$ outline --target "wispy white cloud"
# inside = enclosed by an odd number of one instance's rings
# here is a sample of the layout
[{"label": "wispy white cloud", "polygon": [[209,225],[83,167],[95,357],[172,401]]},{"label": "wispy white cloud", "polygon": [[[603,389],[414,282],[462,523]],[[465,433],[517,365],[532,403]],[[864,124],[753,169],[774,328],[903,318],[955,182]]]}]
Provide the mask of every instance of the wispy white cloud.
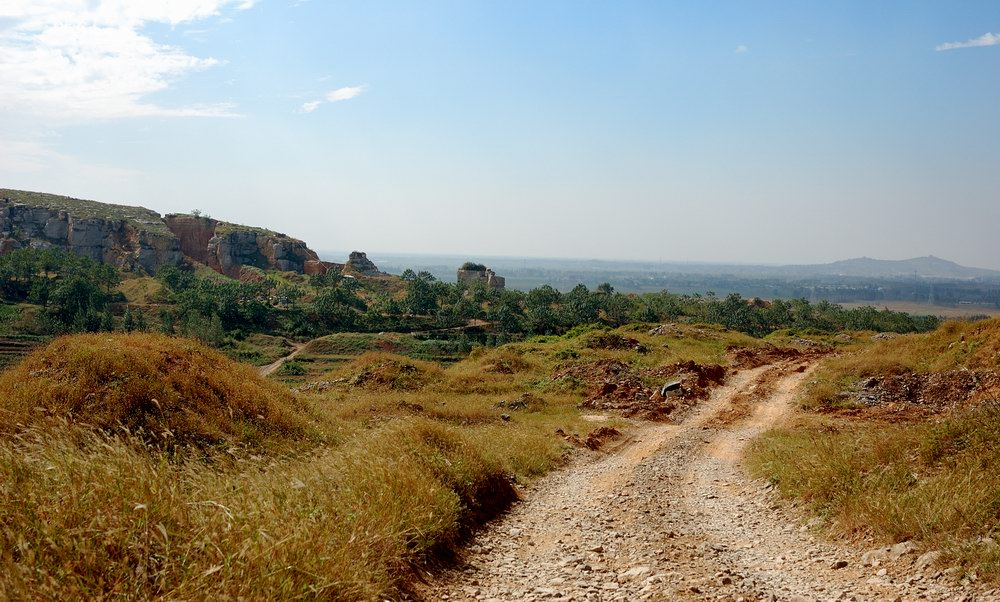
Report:
[{"label": "wispy white cloud", "polygon": [[745,45],[740,45],[735,48],[734,53],[737,54],[741,54],[749,52],[749,47]]},{"label": "wispy white cloud", "polygon": [[56,151],[45,142],[33,140],[14,140],[4,136],[0,141],[0,178],[7,182],[16,182],[21,178],[44,177],[48,174],[58,174],[59,177],[71,180],[84,178],[96,181],[121,180],[138,177],[138,172],[109,165],[91,163]]},{"label": "wispy white cloud", "polygon": [[217,59],[191,56],[181,48],[157,43],[143,32],[144,25],[161,22],[172,26],[217,16],[226,8],[246,9],[253,6],[253,0],[95,0],[3,0],[0,4],[0,19],[14,24],[0,31],[0,109],[8,113],[36,115],[55,120],[81,121],[148,116],[230,116],[234,114],[232,105],[166,107],[144,100],[149,94],[165,90],[177,79],[189,73],[210,68],[220,63]]},{"label": "wispy white cloud", "polygon": [[323,100],[316,100],[304,103],[301,107],[302,112],[308,113],[312,112],[325,103],[339,102],[349,100],[356,97],[365,92],[368,88],[367,84],[339,88],[326,93]]},{"label": "wispy white cloud", "polygon": [[361,86],[343,87],[329,92],[326,96],[327,100],[331,102],[337,102],[351,99],[366,91],[368,87],[367,85],[359,85]]},{"label": "wispy white cloud", "polygon": [[964,41],[956,42],[949,42],[940,44],[935,47],[935,51],[943,51],[966,48],[1000,45],[1000,34],[995,34],[988,32],[979,37]]}]

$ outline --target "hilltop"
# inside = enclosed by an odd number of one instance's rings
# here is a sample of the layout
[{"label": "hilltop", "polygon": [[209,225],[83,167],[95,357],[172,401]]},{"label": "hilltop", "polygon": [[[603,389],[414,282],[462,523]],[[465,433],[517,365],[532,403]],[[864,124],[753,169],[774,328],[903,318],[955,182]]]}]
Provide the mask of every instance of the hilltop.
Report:
[{"label": "hilltop", "polygon": [[902,260],[884,260],[865,257],[843,260],[825,264],[785,267],[804,273],[812,273],[818,275],[832,275],[877,278],[898,278],[913,277],[939,279],[969,279],[982,278],[995,280],[1000,279],[1000,271],[980,268],[967,267],[932,255]]},{"label": "hilltop", "polygon": [[51,194],[7,189],[0,189],[0,254],[21,248],[62,248],[101,263],[112,265],[125,271],[152,274],[165,265],[178,266],[185,262],[196,261],[226,275],[238,277],[243,266],[320,275],[330,268],[302,241],[270,230],[225,222],[199,215],[171,214],[164,216],[148,208],[111,204]]}]

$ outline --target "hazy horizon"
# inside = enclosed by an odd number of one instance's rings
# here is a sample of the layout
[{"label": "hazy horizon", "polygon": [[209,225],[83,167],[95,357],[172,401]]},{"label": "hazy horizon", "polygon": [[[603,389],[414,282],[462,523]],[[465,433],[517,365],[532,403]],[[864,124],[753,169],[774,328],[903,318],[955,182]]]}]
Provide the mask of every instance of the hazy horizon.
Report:
[{"label": "hazy horizon", "polygon": [[[363,251],[372,261],[379,257],[388,257],[394,260],[407,257],[422,259],[454,260],[456,267],[462,263],[469,261],[482,263],[491,260],[496,260],[508,262],[525,261],[577,262],[582,263],[593,262],[621,264],[652,265],[658,264],[671,265],[712,266],[721,267],[731,266],[772,268],[823,265],[844,261],[863,259],[872,259],[882,261],[904,261],[913,259],[932,258],[953,261],[949,258],[928,254],[912,257],[872,257],[866,256],[844,257],[827,262],[810,263],[778,262],[705,261],[692,260],[688,261],[671,260],[667,258],[632,258],[610,259],[598,257],[534,256],[470,254],[456,253],[423,253],[357,249],[350,251],[313,248],[322,260],[340,263],[346,260],[352,251]],[[969,265],[953,262],[965,268],[983,269],[992,270],[983,266]]]},{"label": "hazy horizon", "polygon": [[9,0],[0,7],[0,186],[148,207],[162,213],[198,209],[219,219],[271,228],[305,240],[312,248],[382,249],[381,253],[749,265],[817,264],[852,258],[901,259],[933,255],[971,267],[1000,269],[994,225],[1000,223],[999,110],[1000,3],[985,2],[714,3],[444,2],[430,4],[248,0],[113,1]]}]

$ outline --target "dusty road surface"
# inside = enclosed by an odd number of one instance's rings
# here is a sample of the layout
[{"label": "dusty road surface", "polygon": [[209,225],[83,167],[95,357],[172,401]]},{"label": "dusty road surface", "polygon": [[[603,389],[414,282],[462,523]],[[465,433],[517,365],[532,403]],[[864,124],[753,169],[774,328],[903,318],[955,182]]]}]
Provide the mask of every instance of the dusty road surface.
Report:
[{"label": "dusty road surface", "polygon": [[416,596],[425,600],[912,600],[1000,600],[999,594],[959,583],[934,565],[925,566],[918,552],[903,545],[876,566],[862,564],[863,549],[828,542],[806,524],[807,516],[778,504],[768,486],[747,476],[739,463],[748,441],[789,413],[795,391],[812,370],[805,361],[791,361],[739,372],[678,424],[648,423],[638,426],[629,444],[595,461],[580,461],[548,477],[529,490],[521,502],[471,542],[458,565],[417,588]]}]

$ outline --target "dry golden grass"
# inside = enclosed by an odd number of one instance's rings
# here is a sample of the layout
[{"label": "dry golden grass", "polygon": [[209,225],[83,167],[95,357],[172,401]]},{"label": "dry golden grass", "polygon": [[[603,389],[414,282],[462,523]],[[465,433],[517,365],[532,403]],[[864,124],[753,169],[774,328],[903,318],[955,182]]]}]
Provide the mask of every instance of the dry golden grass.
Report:
[{"label": "dry golden grass", "polygon": [[[365,354],[327,376],[346,379],[322,394],[293,394],[194,342],[153,335],[87,335],[59,340],[0,377],[4,412],[0,448],[0,599],[88,599],[95,598],[372,600],[399,597],[414,569],[507,506],[516,495],[515,483],[546,473],[561,462],[569,447],[556,430],[583,438],[594,427],[578,415],[579,393],[563,391],[549,380],[555,366],[576,352],[584,362],[611,356],[645,364],[686,360],[674,346],[685,346],[697,359],[720,356],[737,335],[716,332],[704,340],[655,337],[658,348],[643,356],[586,349],[579,336],[533,341],[484,352],[448,368],[389,354]],[[173,439],[200,442],[200,448],[150,446],[150,434],[167,430]],[[540,401],[518,411],[497,404],[524,393]],[[489,370],[498,365],[512,368],[510,373]]]},{"label": "dry golden grass", "polygon": [[829,418],[805,417],[792,426],[768,433],[753,444],[750,455],[752,471],[777,483],[784,495],[805,500],[816,512],[829,518],[836,532],[857,536],[873,536],[880,542],[919,541],[925,549],[947,549],[952,559],[992,580],[1000,576],[1000,549],[992,540],[1000,530],[1000,409],[982,408],[950,417],[939,423],[910,423],[894,425],[839,421]]},{"label": "dry golden grass", "polygon": [[125,297],[129,304],[138,305],[145,305],[162,302],[167,293],[165,286],[158,280],[152,277],[144,276],[126,277],[117,288]]},{"label": "dry golden grass", "polygon": [[[802,414],[794,423],[764,435],[752,445],[749,456],[752,471],[777,483],[784,495],[805,500],[818,513],[829,518],[833,528],[841,534],[872,536],[879,542],[890,543],[913,539],[928,549],[945,549],[949,559],[990,580],[1000,579],[1000,547],[993,541],[1000,533],[1000,407],[994,402],[956,411],[932,421],[872,422],[826,415]],[[875,344],[861,351],[827,360],[805,396],[805,407],[817,408],[834,404],[839,392],[861,378],[911,372],[933,372],[959,369],[996,370],[1000,365],[1000,319],[973,323],[948,322],[932,333],[907,336]]]},{"label": "dry golden grass", "polygon": [[374,599],[388,594],[406,577],[409,565],[458,537],[465,526],[507,504],[515,494],[508,475],[514,461],[535,462],[528,454],[559,455],[551,446],[509,444],[497,450],[483,442],[489,434],[457,429],[419,419],[408,419],[375,432],[354,436],[335,448],[320,448],[306,458],[283,460],[268,467],[249,457],[239,458],[248,468],[216,469],[199,460],[182,461],[141,449],[135,441],[74,430],[30,430],[0,448],[0,469],[4,493],[0,506],[6,528],[0,531],[0,597],[7,599],[75,599],[108,596],[216,599],[288,599],[297,597],[348,600]]},{"label": "dry golden grass", "polygon": [[419,389],[434,381],[442,378],[443,371],[439,365],[394,354],[381,352],[367,352],[345,365],[322,376],[319,380],[328,380],[345,379],[351,386],[374,390],[414,390]]},{"label": "dry golden grass", "polygon": [[123,430],[169,447],[179,444],[209,445],[224,442],[254,445],[270,438],[299,438],[306,433],[305,407],[283,388],[260,377],[252,367],[233,362],[221,354],[195,341],[148,333],[114,334],[107,333],[65,336],[26,357],[20,364],[0,374],[0,432],[13,433],[26,426],[59,419],[107,430]]}]

